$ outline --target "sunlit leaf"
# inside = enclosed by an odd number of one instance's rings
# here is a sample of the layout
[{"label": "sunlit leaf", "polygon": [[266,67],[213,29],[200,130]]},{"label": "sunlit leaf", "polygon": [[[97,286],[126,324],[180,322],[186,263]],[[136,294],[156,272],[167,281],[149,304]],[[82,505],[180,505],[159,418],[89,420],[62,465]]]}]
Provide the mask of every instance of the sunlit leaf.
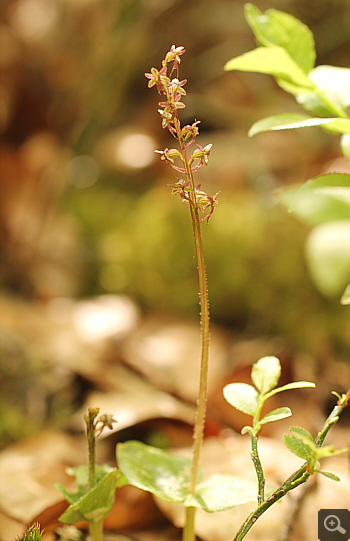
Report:
[{"label": "sunlit leaf", "polygon": [[255,481],[251,481],[225,474],[214,474],[204,482],[197,485],[195,495],[193,496],[188,496],[185,502],[185,506],[192,506],[203,509],[205,511],[210,513],[228,510],[238,505],[257,501],[257,485]]},{"label": "sunlit leaf", "polygon": [[331,130],[333,125],[333,131],[339,133],[350,133],[350,120],[335,118],[321,118],[311,117],[303,114],[295,113],[283,113],[265,118],[253,124],[248,133],[250,137],[262,132],[282,130],[318,126],[327,127]]},{"label": "sunlit leaf", "polygon": [[252,368],[251,377],[254,384],[261,393],[265,393],[269,391],[276,386],[280,377],[281,371],[281,367],[279,359],[273,356],[268,356],[262,358],[255,363]]},{"label": "sunlit leaf", "polygon": [[162,499],[172,502],[183,502],[187,495],[190,476],[191,460],[185,457],[172,455],[166,451],[150,446],[138,441],[126,441],[128,442],[118,444],[116,450],[118,466],[124,474],[129,483],[137,487],[152,493]]},{"label": "sunlit leaf", "polygon": [[224,69],[228,71],[232,70],[249,71],[269,74],[292,83],[298,87],[310,89],[314,88],[314,84],[308,78],[301,69],[282,47],[274,46],[269,47],[259,47],[238,57],[232,59],[226,63]]},{"label": "sunlit leaf", "polygon": [[330,173],[308,181],[305,185],[280,190],[276,192],[276,196],[280,202],[286,206],[290,212],[294,214],[308,225],[314,226],[325,222],[337,220],[345,220],[349,219],[350,213],[350,175],[345,173]]},{"label": "sunlit leaf", "polygon": [[290,56],[303,71],[307,74],[314,66],[316,55],[313,34],[307,26],[291,15],[274,9],[270,9],[262,13],[258,8],[251,4],[245,4],[245,11],[246,20],[251,27],[259,43],[267,47],[273,45],[281,46],[287,51]]},{"label": "sunlit leaf", "polygon": [[350,219],[324,223],[318,226],[312,230],[307,240],[306,247],[306,260],[312,279],[319,290],[326,296],[340,296],[348,283],[350,274]]},{"label": "sunlit leaf", "polygon": [[309,388],[314,388],[315,384],[311,382],[300,381],[298,382],[293,382],[277,388],[270,391],[267,395],[267,397],[270,397],[280,392],[294,389]]},{"label": "sunlit leaf", "polygon": [[282,407],[274,410],[269,413],[263,417],[264,418],[259,421],[259,424],[267,424],[267,423],[283,419],[288,417],[292,415],[290,408],[286,407]]},{"label": "sunlit leaf", "polygon": [[313,93],[315,94],[302,93],[296,97],[297,101],[307,110],[312,112],[313,114],[322,116],[324,115],[328,116],[334,112],[334,106],[343,112],[350,106],[350,69],[339,67],[322,65],[315,68],[308,74],[309,79],[317,85],[322,94]]},{"label": "sunlit leaf", "polygon": [[232,383],[224,386],[223,392],[224,396],[228,403],[237,409],[249,415],[254,416],[258,405],[258,393],[255,388],[248,384],[242,383]]}]

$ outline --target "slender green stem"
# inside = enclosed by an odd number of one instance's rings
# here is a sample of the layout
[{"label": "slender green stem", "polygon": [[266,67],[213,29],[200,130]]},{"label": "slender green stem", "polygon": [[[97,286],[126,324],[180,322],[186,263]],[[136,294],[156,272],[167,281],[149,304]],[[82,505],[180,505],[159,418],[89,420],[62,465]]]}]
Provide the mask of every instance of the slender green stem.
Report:
[{"label": "slender green stem", "polygon": [[89,528],[90,536],[92,541],[103,541],[103,518],[102,520],[96,521],[89,521]]},{"label": "slender green stem", "polygon": [[99,408],[88,408],[88,414],[84,416],[84,418],[86,425],[86,429],[88,445],[88,454],[89,476],[89,488],[90,490],[95,486],[96,482],[95,464],[96,458],[96,441],[95,443],[96,431],[95,420],[99,412]]},{"label": "slender green stem", "polygon": [[309,472],[304,471],[303,475],[299,477],[297,475],[303,468],[303,467],[292,475],[297,479],[285,483],[279,488],[268,498],[261,504],[257,506],[247,518],[233,539],[233,541],[242,541],[247,534],[250,529],[263,514],[275,503],[287,494],[289,491],[306,482],[310,476]]},{"label": "slender green stem", "polygon": [[[180,146],[182,157],[187,179],[190,183],[190,208],[196,255],[197,261],[200,299],[201,343],[200,378],[196,417],[194,432],[193,455],[189,490],[189,494],[194,494],[196,488],[198,476],[200,455],[203,438],[205,421],[207,400],[208,367],[209,355],[209,304],[205,263],[199,212],[196,200],[195,188],[192,170],[189,164],[185,144],[181,135],[181,127],[177,114],[174,117],[174,125]],[[195,512],[195,508],[187,506],[185,526],[183,534],[183,541],[192,541],[195,537],[194,528]]]},{"label": "slender green stem", "polygon": [[252,443],[252,447],[251,456],[255,469],[257,475],[258,483],[258,505],[262,504],[265,498],[264,494],[265,492],[265,480],[262,466],[258,451],[258,436],[256,436],[252,433],[250,433]]}]

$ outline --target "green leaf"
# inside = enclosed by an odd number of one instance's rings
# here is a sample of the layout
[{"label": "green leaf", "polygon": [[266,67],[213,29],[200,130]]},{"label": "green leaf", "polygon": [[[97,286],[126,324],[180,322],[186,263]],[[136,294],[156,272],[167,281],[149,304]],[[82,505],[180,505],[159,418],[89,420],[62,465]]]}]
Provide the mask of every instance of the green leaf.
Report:
[{"label": "green leaf", "polygon": [[292,415],[292,414],[291,410],[287,407],[282,407],[274,410],[269,413],[262,418],[259,422],[259,424],[267,424],[267,423],[283,419],[288,417]]},{"label": "green leaf", "polygon": [[318,470],[313,470],[317,473],[319,473],[335,481],[340,481],[340,478],[334,474],[329,472]]},{"label": "green leaf", "polygon": [[248,133],[249,137],[251,137],[261,132],[281,130],[318,126],[326,127],[330,129],[333,127],[333,132],[340,133],[350,133],[350,120],[335,118],[321,118],[311,117],[303,114],[295,113],[284,113],[272,116],[263,119],[253,124]]},{"label": "green leaf", "polygon": [[122,473],[116,469],[112,469],[112,471],[104,476],[92,489],[87,492],[76,502],[69,507],[59,518],[60,522],[71,524],[83,520],[93,521],[96,522],[105,518],[108,514],[113,505],[115,497],[115,489],[126,484],[126,480]]},{"label": "green leaf", "polygon": [[[62,485],[58,484],[54,485],[62,494],[69,503],[73,504],[89,491],[89,470],[88,466],[84,465],[66,469],[66,473],[71,476],[75,476],[76,480],[77,487],[77,491],[73,493],[69,493]],[[107,474],[115,469],[106,464],[102,465],[96,465],[95,467],[96,483],[100,482]]]},{"label": "green leaf", "polygon": [[209,513],[224,511],[245,503],[257,501],[257,486],[255,481],[250,481],[224,474],[214,474],[204,482],[197,485],[194,496],[189,495],[186,499],[185,505],[200,508]]},{"label": "green leaf", "polygon": [[262,358],[255,363],[252,368],[251,375],[252,380],[254,384],[261,393],[266,393],[276,386],[281,374],[281,367],[279,359],[273,356],[268,356]]},{"label": "green leaf", "polygon": [[311,388],[315,387],[315,384],[311,382],[299,381],[300,382],[296,382],[290,383],[272,390],[266,395],[266,398],[269,398],[275,394],[279,393],[280,392],[290,390],[304,388]]},{"label": "green leaf", "polygon": [[[305,428],[295,426],[290,428],[292,435],[284,434],[283,436],[283,440],[288,449],[293,453],[299,457],[309,462],[312,460],[313,453],[315,446],[311,435]],[[299,437],[302,436],[303,440]]]},{"label": "green leaf", "polygon": [[264,46],[268,46],[275,45],[283,47],[300,68],[307,74],[314,66],[316,55],[313,34],[307,26],[291,15],[271,8],[262,14],[258,8],[251,4],[245,4],[245,16],[248,23],[252,29],[259,43]]},{"label": "green leaf", "polygon": [[242,383],[232,383],[225,386],[223,390],[224,396],[228,403],[237,409],[249,415],[254,416],[256,412],[258,405],[258,393],[255,388],[248,384]]},{"label": "green leaf", "polygon": [[279,190],[276,194],[277,199],[287,207],[288,211],[294,213],[297,217],[308,225],[313,226],[329,221],[349,219],[350,213],[350,175],[345,173],[332,173],[321,176],[309,181],[305,185]]},{"label": "green leaf", "polygon": [[326,66],[324,65],[315,67],[308,75],[309,79],[317,86],[319,92],[313,93],[302,93],[296,96],[297,101],[307,110],[316,115],[325,116],[333,115],[338,110],[337,116],[344,116],[346,108],[350,106],[350,69],[332,66]]},{"label": "green leaf", "polygon": [[150,446],[138,441],[129,441],[127,442],[118,444],[116,450],[118,465],[121,470],[130,484],[149,492],[167,501],[174,502],[184,502],[187,495],[190,476],[191,464],[191,460],[185,457],[172,455],[160,449]]},{"label": "green leaf", "polygon": [[348,451],[348,448],[337,449],[336,450],[334,446],[331,445],[327,445],[329,446],[324,446],[320,448],[316,448],[316,460],[327,457],[334,456],[341,454]]},{"label": "green leaf", "polygon": [[350,220],[340,220],[332,222],[324,223],[314,228],[307,239],[306,248],[306,259],[310,274],[316,286],[322,294],[329,297],[341,295],[349,281],[350,271]]},{"label": "green leaf", "polygon": [[316,86],[308,78],[301,69],[283,48],[278,46],[273,46],[269,47],[260,47],[230,60],[225,64],[224,69],[228,71],[233,70],[250,71],[268,74],[272,75],[278,78],[294,84],[295,86],[300,87],[300,91],[304,88],[313,90]]}]

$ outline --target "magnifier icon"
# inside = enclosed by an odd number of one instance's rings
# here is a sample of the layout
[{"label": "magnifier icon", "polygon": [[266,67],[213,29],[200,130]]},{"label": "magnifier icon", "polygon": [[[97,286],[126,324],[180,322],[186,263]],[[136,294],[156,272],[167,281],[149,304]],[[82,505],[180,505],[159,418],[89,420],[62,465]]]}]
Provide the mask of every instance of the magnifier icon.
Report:
[{"label": "magnifier icon", "polygon": [[335,515],[328,515],[324,520],[324,526],[328,531],[333,532],[338,531],[342,534],[346,534],[346,531],[341,525],[339,517]]}]

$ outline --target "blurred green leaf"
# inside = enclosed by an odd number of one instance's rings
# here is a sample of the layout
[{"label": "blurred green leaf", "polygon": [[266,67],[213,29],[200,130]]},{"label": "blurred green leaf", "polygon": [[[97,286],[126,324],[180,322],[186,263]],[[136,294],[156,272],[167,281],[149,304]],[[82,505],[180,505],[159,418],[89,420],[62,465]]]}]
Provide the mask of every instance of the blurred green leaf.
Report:
[{"label": "blurred green leaf", "polygon": [[125,485],[127,482],[123,474],[118,469],[113,469],[108,473],[90,490],[81,497],[64,512],[59,518],[61,522],[69,524],[84,520],[98,522],[107,516],[114,503],[116,488]]},{"label": "blurred green leaf", "polygon": [[255,363],[253,365],[251,373],[251,377],[254,384],[261,393],[266,393],[276,386],[280,377],[281,371],[281,367],[279,359],[273,356],[268,356],[260,359]]},{"label": "blurred green leaf", "polygon": [[311,382],[301,381],[297,382],[290,383],[272,390],[267,394],[267,398],[268,398],[272,396],[277,393],[289,390],[304,388],[311,388],[315,387],[315,384]]},{"label": "blurred green leaf", "polygon": [[309,225],[314,226],[325,222],[337,220],[348,219],[350,215],[350,175],[343,173],[332,173],[315,178],[301,186],[283,189],[275,193],[278,199],[288,208],[288,211],[293,213],[300,219]]},{"label": "blurred green leaf", "polygon": [[[77,491],[73,493],[69,493],[62,485],[58,484],[54,485],[63,495],[67,501],[71,504],[75,503],[84,495],[88,492],[89,480],[89,469],[87,465],[84,465],[66,469],[67,474],[76,477]],[[115,469],[106,464],[102,465],[96,465],[95,467],[96,483],[99,483],[106,475]]]},{"label": "blurred green leaf", "polygon": [[284,48],[290,56],[303,71],[306,75],[314,66],[316,55],[313,34],[307,26],[291,15],[274,9],[270,9],[262,13],[258,8],[251,4],[245,4],[245,11],[246,20],[252,29],[259,43],[264,46],[276,45]]},{"label": "blurred green leaf", "polygon": [[242,383],[232,383],[225,386],[223,390],[224,396],[228,403],[237,409],[249,415],[254,416],[256,412],[258,405],[258,393],[255,388],[248,384]]},{"label": "blurred green leaf", "polygon": [[290,408],[286,407],[282,407],[274,410],[270,412],[262,418],[259,422],[260,425],[279,420],[286,418],[292,415]]},{"label": "blurred green leaf", "polygon": [[185,506],[191,506],[199,508],[209,513],[224,511],[245,503],[257,501],[257,489],[256,482],[243,479],[224,474],[214,474],[204,482],[197,485],[194,496],[188,496],[185,502]]},{"label": "blurred green leaf", "polygon": [[297,113],[283,113],[273,116],[267,117],[253,124],[248,133],[249,137],[251,137],[261,132],[281,130],[318,126],[329,128],[335,133],[350,133],[350,120],[335,118],[322,118],[310,117],[306,115]]},{"label": "blurred green leaf", "polygon": [[292,83],[301,89],[305,88],[312,89],[316,86],[308,78],[301,69],[289,55],[284,48],[277,46],[259,47],[238,57],[232,59],[225,64],[224,69],[228,71],[233,70],[250,71],[269,74],[286,81]]},{"label": "blurred green leaf", "polygon": [[119,467],[130,484],[151,493],[164,500],[172,502],[184,502],[187,495],[190,476],[191,464],[191,460],[185,457],[172,455],[160,449],[150,446],[138,441],[129,441],[117,445],[116,454]]},{"label": "blurred green leaf", "polygon": [[349,281],[350,271],[350,220],[339,220],[322,224],[313,229],[307,240],[306,247],[306,259],[311,276],[315,284],[322,293],[327,296],[341,295]]},{"label": "blurred green leaf", "polygon": [[313,470],[317,473],[322,474],[322,475],[335,481],[340,481],[340,478],[334,474],[329,472],[318,470]]},{"label": "blurred green leaf", "polygon": [[344,116],[346,108],[350,106],[350,69],[333,66],[327,66],[323,65],[317,67],[310,71],[308,77],[318,88],[320,92],[312,94],[306,93],[302,93],[296,96],[297,101],[307,110],[316,115],[327,116],[334,114],[335,111],[334,106],[339,109],[339,115]]}]

